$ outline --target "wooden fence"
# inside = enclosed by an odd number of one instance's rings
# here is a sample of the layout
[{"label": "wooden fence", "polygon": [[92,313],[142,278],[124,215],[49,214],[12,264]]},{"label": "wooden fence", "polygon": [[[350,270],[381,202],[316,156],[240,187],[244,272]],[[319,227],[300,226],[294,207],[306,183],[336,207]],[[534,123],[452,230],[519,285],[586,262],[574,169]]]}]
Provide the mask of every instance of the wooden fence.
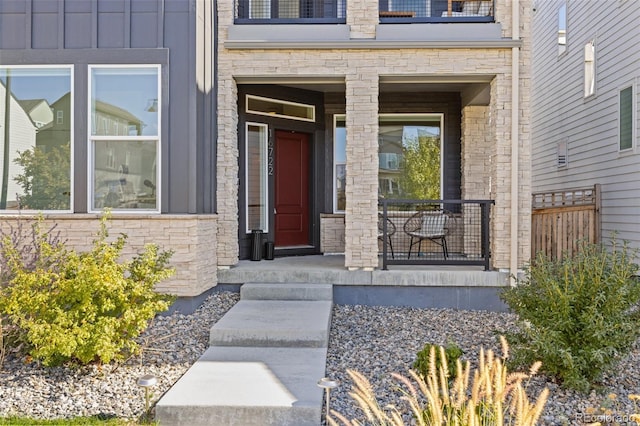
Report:
[{"label": "wooden fence", "polygon": [[600,241],[600,185],[596,183],[593,187],[533,193],[532,206],[532,259],[541,251],[550,258],[561,259],[565,253],[569,255],[575,254],[581,239],[596,243]]}]

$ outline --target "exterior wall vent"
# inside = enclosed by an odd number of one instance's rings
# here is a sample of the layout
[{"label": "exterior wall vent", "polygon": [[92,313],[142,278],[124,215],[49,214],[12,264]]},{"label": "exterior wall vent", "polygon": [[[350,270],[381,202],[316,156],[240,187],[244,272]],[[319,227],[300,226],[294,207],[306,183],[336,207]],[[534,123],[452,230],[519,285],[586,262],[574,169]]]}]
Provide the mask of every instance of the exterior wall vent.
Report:
[{"label": "exterior wall vent", "polygon": [[557,152],[557,167],[566,167],[568,163],[568,154],[567,145],[568,145],[566,141],[563,141],[558,143]]}]

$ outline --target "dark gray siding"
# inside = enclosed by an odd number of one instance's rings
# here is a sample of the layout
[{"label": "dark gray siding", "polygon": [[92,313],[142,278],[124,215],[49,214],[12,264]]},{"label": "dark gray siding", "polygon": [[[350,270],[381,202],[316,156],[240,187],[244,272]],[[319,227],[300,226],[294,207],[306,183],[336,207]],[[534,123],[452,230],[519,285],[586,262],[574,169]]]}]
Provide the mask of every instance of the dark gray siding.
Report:
[{"label": "dark gray siding", "polygon": [[75,171],[74,204],[77,212],[86,211],[87,160],[87,64],[141,64],[150,63],[162,65],[162,204],[162,213],[211,213],[215,211],[215,99],[212,50],[213,21],[214,17],[212,0],[0,0],[0,64],[74,64],[74,94],[75,110],[74,147]]}]

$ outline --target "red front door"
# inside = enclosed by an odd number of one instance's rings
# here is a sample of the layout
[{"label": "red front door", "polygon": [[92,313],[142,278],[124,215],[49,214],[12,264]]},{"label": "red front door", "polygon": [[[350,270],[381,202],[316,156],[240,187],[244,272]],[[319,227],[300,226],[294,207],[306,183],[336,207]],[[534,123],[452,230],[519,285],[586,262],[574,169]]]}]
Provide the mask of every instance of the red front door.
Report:
[{"label": "red front door", "polygon": [[309,245],[309,139],[307,134],[283,131],[276,131],[275,168],[275,245],[279,247]]}]

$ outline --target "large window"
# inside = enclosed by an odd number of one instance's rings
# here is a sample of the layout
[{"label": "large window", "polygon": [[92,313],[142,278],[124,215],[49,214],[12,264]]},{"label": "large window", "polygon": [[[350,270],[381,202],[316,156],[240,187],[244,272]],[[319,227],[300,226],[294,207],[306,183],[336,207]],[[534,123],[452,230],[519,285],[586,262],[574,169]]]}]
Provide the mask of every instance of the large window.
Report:
[{"label": "large window", "polygon": [[268,151],[267,124],[247,123],[246,128],[246,162],[245,166],[246,176],[246,232],[248,233],[254,230],[261,230],[268,233],[268,221],[267,208],[268,194],[267,189],[269,168],[267,163],[268,159]]},{"label": "large window", "polygon": [[621,151],[633,148],[633,86],[621,90],[619,94],[619,148]]},{"label": "large window", "polygon": [[[443,114],[382,114],[379,118],[378,151],[378,170],[379,196],[385,198],[440,199],[442,192],[442,138]],[[346,142],[345,119],[344,115],[335,116],[334,140],[334,211],[345,211]]]},{"label": "large window", "polygon": [[0,159],[0,210],[8,210],[71,211],[72,165],[72,98],[71,94],[72,82],[72,68],[60,66],[49,67],[40,66],[36,67],[0,67],[0,148]]},{"label": "large window", "polygon": [[160,129],[160,65],[127,67],[123,66],[90,66],[89,112],[90,128],[89,138],[91,155],[89,209],[95,211],[105,208],[130,211],[159,211],[160,207],[159,199]]}]

